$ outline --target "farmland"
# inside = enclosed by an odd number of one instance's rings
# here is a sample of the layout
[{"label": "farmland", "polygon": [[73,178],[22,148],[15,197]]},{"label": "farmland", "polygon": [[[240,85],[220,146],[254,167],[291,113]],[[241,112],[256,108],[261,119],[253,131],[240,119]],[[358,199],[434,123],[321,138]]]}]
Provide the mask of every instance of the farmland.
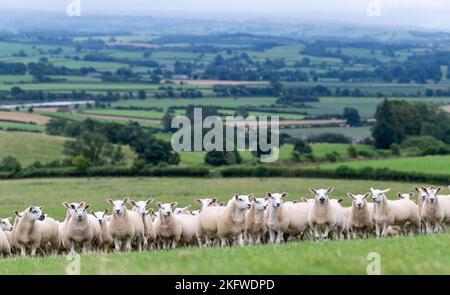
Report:
[{"label": "farmland", "polygon": [[[448,274],[450,257],[445,249],[449,241],[449,235],[440,236],[391,238],[380,240],[361,240],[331,241],[326,243],[308,242],[289,243],[277,246],[250,246],[243,248],[217,249],[182,248],[167,252],[154,252],[119,254],[92,254],[82,255],[81,274],[88,274],[334,274],[366,274],[367,254],[376,250],[382,257],[382,274]],[[219,200],[227,200],[233,192],[253,192],[261,196],[267,191],[286,191],[290,193],[288,199],[293,200],[304,196],[309,197],[307,187],[321,187],[331,185],[335,187],[334,197],[343,197],[347,206],[350,200],[343,195],[349,190],[361,193],[367,191],[370,186],[382,188],[391,187],[392,192],[403,192],[411,190],[411,184],[339,180],[311,179],[268,179],[246,178],[215,179],[171,178],[79,178],[75,179],[52,179],[2,180],[0,196],[0,217],[10,216],[14,210],[22,209],[31,204],[45,206],[45,213],[60,219],[66,215],[61,203],[65,201],[76,201],[89,200],[94,210],[108,207],[104,199],[111,194],[115,198],[120,198],[125,195],[139,199],[150,196],[161,202],[176,201],[182,206],[192,203],[195,197],[217,196]],[[39,259],[21,258],[13,258],[0,261],[0,274],[64,274],[67,264],[65,257],[48,257]],[[227,263],[223,263],[223,255],[228,255]],[[405,250],[416,255],[404,256]],[[431,254],[429,248],[438,249]],[[118,264],[126,267],[116,268]]]}]

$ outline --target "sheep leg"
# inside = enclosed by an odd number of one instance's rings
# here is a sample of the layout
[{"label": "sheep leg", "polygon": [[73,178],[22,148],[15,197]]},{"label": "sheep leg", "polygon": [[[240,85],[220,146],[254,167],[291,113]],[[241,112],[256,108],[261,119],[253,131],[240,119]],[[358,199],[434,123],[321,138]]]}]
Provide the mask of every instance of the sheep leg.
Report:
[{"label": "sheep leg", "polygon": [[376,238],[380,238],[381,234],[381,229],[380,224],[377,223],[375,224]]},{"label": "sheep leg", "polygon": [[83,244],[82,253],[86,253],[90,252],[90,243],[87,241],[83,242]]},{"label": "sheep leg", "polygon": [[256,235],[256,239],[255,244],[259,245],[260,243],[261,245],[261,233],[257,233]]},{"label": "sheep leg", "polygon": [[269,236],[270,234],[269,242],[272,244],[276,243],[275,242],[275,231],[271,230],[269,230]]},{"label": "sheep leg", "polygon": [[227,243],[226,238],[222,237],[220,237],[221,245],[221,247],[226,247],[227,245]]},{"label": "sheep leg", "polygon": [[176,240],[172,240],[172,249],[175,249],[177,246],[177,241]]},{"label": "sheep leg", "polygon": [[327,240],[328,238],[329,233],[330,231],[330,227],[327,225],[326,225],[324,230],[323,233],[322,239]]},{"label": "sheep leg", "polygon": [[431,226],[429,222],[425,222],[426,230],[426,234],[429,235],[431,234],[432,230],[431,231]]},{"label": "sheep leg", "polygon": [[122,241],[116,238],[114,238],[115,250],[115,252],[120,252],[122,244]]},{"label": "sheep leg", "polygon": [[237,244],[242,247],[243,246],[244,246],[243,236],[242,233],[239,233],[237,239]]},{"label": "sheep leg", "polygon": [[126,252],[130,252],[132,249],[131,242],[132,242],[130,238],[126,240],[125,245],[125,250]]},{"label": "sheep leg", "polygon": [[380,234],[384,237],[388,236],[387,235],[388,224],[384,223],[383,226],[382,233]]},{"label": "sheep leg", "polygon": [[277,243],[275,244],[279,244],[283,241],[284,243],[283,232],[280,230],[278,230],[277,233],[277,238],[275,242]]},{"label": "sheep leg", "polygon": [[20,245],[21,252],[21,256],[23,257],[26,256],[26,247],[24,245]]}]

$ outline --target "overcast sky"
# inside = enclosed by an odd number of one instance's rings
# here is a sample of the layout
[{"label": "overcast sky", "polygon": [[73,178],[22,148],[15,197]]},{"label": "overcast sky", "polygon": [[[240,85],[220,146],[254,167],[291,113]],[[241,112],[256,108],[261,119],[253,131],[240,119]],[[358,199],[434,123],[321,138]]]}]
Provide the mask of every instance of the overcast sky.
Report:
[{"label": "overcast sky", "polygon": [[[82,15],[101,14],[106,14],[167,16],[168,15],[192,17],[207,16],[236,16],[285,18],[316,20],[320,19],[355,22],[376,23],[406,25],[413,25],[436,28],[450,29],[450,0],[79,0],[81,4]],[[67,4],[75,0],[0,0],[0,9],[43,10],[58,12],[64,15]],[[367,12],[367,6],[375,2],[380,3],[380,10],[381,16],[368,17]]]}]

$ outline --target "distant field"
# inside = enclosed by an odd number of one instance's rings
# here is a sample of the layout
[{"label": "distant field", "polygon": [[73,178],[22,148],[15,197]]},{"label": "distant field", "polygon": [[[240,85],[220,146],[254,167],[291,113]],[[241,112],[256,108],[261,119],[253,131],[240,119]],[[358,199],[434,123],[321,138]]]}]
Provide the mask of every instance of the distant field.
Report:
[{"label": "distant field", "polygon": [[38,114],[22,112],[6,111],[0,111],[0,121],[12,121],[17,122],[34,123],[40,125],[44,125],[49,122],[49,118],[42,116]]},{"label": "distant field", "polygon": [[370,126],[365,126],[363,127],[353,127],[349,128],[345,127],[322,127],[300,128],[289,128],[281,129],[279,133],[285,133],[297,138],[300,137],[312,135],[316,135],[326,133],[342,134],[349,137],[355,136],[359,136],[368,137],[371,135]]},{"label": "distant field", "polygon": [[450,174],[450,156],[426,156],[422,157],[398,158],[389,159],[369,160],[346,162],[321,164],[317,166],[321,168],[336,168],[341,165],[346,165],[350,167],[357,168],[371,167],[376,168],[387,168],[398,171],[414,172],[418,172],[434,174]]},{"label": "distant field", "polygon": [[[0,159],[6,156],[12,156],[18,159],[20,163],[24,166],[30,165],[34,162],[39,161],[42,163],[47,163],[56,160],[64,159],[63,150],[63,145],[67,138],[27,132],[12,132],[0,131]],[[127,145],[122,150],[125,155],[125,163],[130,164],[136,156]]]},{"label": "distant field", "polygon": [[164,116],[164,112],[151,111],[143,110],[127,110],[107,109],[87,109],[82,111],[84,112],[82,113],[90,114],[107,115],[114,116],[118,116],[134,118],[155,119],[160,119]]},{"label": "distant field", "polygon": [[0,128],[5,129],[12,128],[10,129],[29,131],[35,131],[44,132],[46,128],[44,125],[29,124],[25,123],[8,122],[4,121],[0,121]]}]

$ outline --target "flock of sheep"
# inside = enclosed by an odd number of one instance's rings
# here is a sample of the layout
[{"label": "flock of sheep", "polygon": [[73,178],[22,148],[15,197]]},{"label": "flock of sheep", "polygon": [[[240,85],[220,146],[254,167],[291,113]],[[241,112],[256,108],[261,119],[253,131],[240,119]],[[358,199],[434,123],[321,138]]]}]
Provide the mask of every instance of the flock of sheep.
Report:
[{"label": "flock of sheep", "polygon": [[[0,254],[4,256],[17,255],[26,256],[29,251],[30,256],[93,251],[139,251],[153,249],[170,249],[179,246],[225,246],[268,243],[277,244],[287,240],[309,239],[314,240],[367,238],[371,236],[379,237],[393,235],[429,234],[446,232],[450,219],[450,195],[438,195],[440,187],[414,187],[419,195],[417,203],[412,200],[413,193],[399,194],[399,200],[388,200],[386,196],[389,190],[369,189],[372,191],[363,195],[347,194],[352,200],[352,207],[341,207],[341,199],[333,199],[329,197],[334,188],[322,189],[309,189],[315,198],[289,202],[282,201],[288,193],[267,193],[266,198],[257,198],[252,195],[233,195],[227,204],[219,203],[215,198],[195,199],[201,206],[201,210],[191,211],[191,205],[183,208],[177,208],[177,203],[157,203],[157,211],[148,208],[153,199],[143,201],[106,199],[107,203],[112,206],[112,215],[107,215],[108,210],[88,213],[90,205],[84,202],[78,203],[62,203],[67,210],[65,221],[60,222],[43,214],[42,207],[30,207],[22,212],[16,211],[12,226],[8,217],[1,220],[0,239]],[[370,195],[373,202],[367,202]],[[127,204],[132,206],[131,210],[127,208]]]}]

